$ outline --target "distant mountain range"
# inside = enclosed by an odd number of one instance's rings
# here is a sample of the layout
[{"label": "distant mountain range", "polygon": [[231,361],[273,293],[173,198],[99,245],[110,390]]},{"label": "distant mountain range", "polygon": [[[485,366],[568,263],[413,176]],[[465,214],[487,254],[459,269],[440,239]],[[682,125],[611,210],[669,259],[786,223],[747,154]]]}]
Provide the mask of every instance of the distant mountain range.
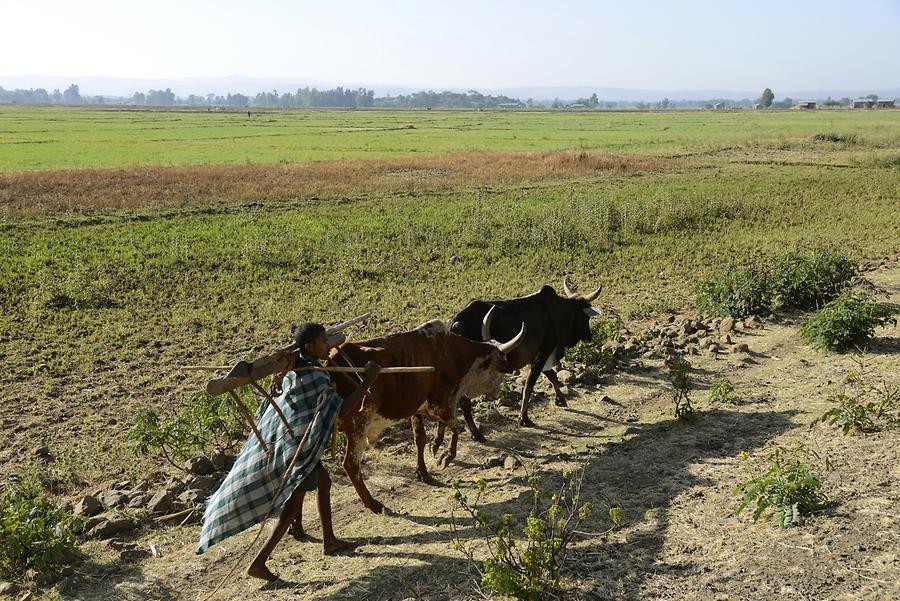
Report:
[{"label": "distant mountain range", "polygon": [[[31,74],[18,76],[0,76],[0,86],[7,89],[26,88],[64,89],[73,83],[78,84],[82,95],[128,97],[137,91],[170,88],[177,96],[236,93],[251,95],[264,91],[291,92],[307,86],[328,89],[340,86],[353,89],[363,87],[375,91],[376,96],[407,94],[424,90],[466,92],[469,88],[454,86],[423,86],[414,88],[373,82],[343,84],[334,82],[299,78],[259,78],[241,75],[233,75],[222,77],[173,78],[169,79],[125,78],[105,76],[54,76]],[[553,99],[570,100],[588,97],[595,92],[601,101],[632,101],[655,102],[665,98],[673,100],[701,100],[714,99],[733,100],[758,98],[763,90],[660,90],[630,89],[595,86],[535,86],[530,87],[492,88],[478,89],[483,94],[503,95],[524,100],[531,98],[536,101]],[[812,99],[855,97],[874,93],[883,98],[900,98],[900,87],[873,89],[835,89],[788,91],[774,90],[776,98]]]}]

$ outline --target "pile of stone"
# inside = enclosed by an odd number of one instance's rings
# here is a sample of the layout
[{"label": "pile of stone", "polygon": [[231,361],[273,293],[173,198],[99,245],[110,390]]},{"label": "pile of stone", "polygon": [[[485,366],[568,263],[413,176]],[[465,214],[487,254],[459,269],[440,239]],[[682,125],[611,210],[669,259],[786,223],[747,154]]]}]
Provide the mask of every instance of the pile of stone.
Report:
[{"label": "pile of stone", "polygon": [[106,488],[97,489],[81,497],[72,509],[74,515],[86,518],[84,534],[89,538],[107,540],[136,529],[142,522],[152,520],[163,523],[189,524],[200,522],[204,503],[220,485],[235,458],[218,451],[212,458],[196,457],[187,461],[184,466],[186,475],[180,478],[173,477],[161,482],[146,480],[117,482]]},{"label": "pile of stone", "polygon": [[706,320],[698,318],[685,317],[677,318],[671,315],[663,319],[651,323],[637,335],[627,339],[623,347],[630,351],[639,351],[644,358],[664,357],[676,354],[705,355],[715,356],[721,353],[742,354],[751,354],[751,349],[747,343],[737,340],[743,332],[760,327],[760,319],[754,316],[741,320],[730,317]]}]

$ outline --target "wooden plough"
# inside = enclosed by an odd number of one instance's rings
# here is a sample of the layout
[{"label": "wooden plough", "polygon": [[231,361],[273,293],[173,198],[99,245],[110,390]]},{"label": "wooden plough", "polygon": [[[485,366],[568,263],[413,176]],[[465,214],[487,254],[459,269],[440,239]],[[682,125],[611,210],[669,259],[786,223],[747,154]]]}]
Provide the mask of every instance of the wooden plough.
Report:
[{"label": "wooden plough", "polygon": [[[181,367],[186,371],[220,371],[229,370],[226,375],[207,381],[206,392],[211,395],[229,394],[243,417],[251,428],[268,457],[270,452],[245,404],[241,400],[236,391],[241,386],[249,385],[272,405],[292,437],[296,436],[282,411],[272,396],[280,392],[280,377],[276,379],[270,392],[258,383],[263,378],[291,371],[295,363],[295,355],[301,349],[294,343],[276,352],[251,361],[240,361],[232,367],[215,365],[198,365]],[[326,329],[326,340],[329,348],[337,347],[347,340],[342,331],[365,320],[370,316],[368,312]],[[365,373],[365,368],[356,367],[322,366],[301,367],[294,371],[322,371],[336,373]],[[434,366],[412,366],[408,367],[385,367],[381,369],[380,374],[413,373],[425,373],[434,371]]]}]

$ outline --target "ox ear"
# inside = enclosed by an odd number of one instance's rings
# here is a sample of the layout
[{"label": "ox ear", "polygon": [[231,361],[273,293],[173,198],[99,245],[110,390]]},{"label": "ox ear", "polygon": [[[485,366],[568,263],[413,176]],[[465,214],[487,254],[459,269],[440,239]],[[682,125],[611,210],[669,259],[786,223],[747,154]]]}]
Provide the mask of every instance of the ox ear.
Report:
[{"label": "ox ear", "polygon": [[594,307],[587,307],[582,310],[589,318],[602,316],[602,312],[598,309]]}]

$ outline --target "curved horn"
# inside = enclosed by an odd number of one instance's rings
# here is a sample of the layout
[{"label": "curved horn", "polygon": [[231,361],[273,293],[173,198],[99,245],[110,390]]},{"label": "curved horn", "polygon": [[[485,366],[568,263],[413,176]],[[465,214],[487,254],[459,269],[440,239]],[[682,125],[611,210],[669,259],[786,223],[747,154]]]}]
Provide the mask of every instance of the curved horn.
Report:
[{"label": "curved horn", "polygon": [[571,290],[568,280],[568,276],[564,277],[563,286],[564,291],[567,297],[571,298],[577,295],[576,294],[576,293]]},{"label": "curved horn", "polygon": [[498,343],[497,346],[498,350],[504,355],[509,353],[516,349],[523,341],[526,331],[525,323],[523,322],[519,333],[511,340],[505,343]]},{"label": "curved horn", "polygon": [[491,307],[485,316],[482,323],[481,332],[482,341],[487,342],[493,339],[492,338],[490,332],[490,327],[493,316],[493,313],[497,306],[491,306]]},{"label": "curved horn", "polygon": [[602,292],[603,286],[601,285],[593,292],[583,297],[589,302],[593,302],[598,295]]}]

